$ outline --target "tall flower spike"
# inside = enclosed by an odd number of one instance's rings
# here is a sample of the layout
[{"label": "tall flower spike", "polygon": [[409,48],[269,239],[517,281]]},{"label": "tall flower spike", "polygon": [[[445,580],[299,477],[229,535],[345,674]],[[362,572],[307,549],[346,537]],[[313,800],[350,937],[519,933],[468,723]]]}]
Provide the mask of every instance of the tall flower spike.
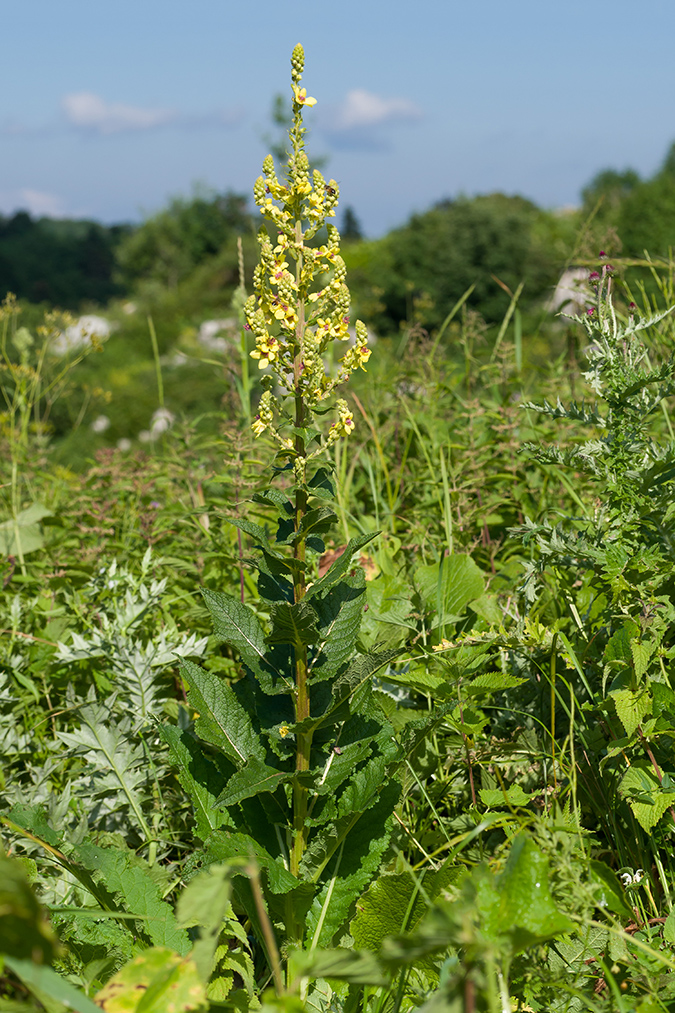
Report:
[{"label": "tall flower spike", "polygon": [[[293,428],[295,432],[319,431],[315,410],[321,402],[322,416],[326,399],[358,368],[364,369],[370,355],[366,325],[357,320],[355,342],[342,357],[336,374],[326,368],[325,356],[330,343],[350,339],[350,299],[338,230],[329,221],[334,218],[340,190],[335,180],[326,180],[319,170],[312,171],[305,151],[303,110],[316,104],[301,86],[305,51],[297,44],[291,57],[291,86],[293,98],[293,119],[289,134],[291,152],[283,184],[278,177],[271,154],[263,160],[263,172],[254,185],[254,200],[267,224],[259,233],[260,259],[254,274],[254,292],[245,305],[246,322],[257,343],[251,354],[261,370],[273,370],[278,388],[275,399],[266,390],[252,427],[256,437],[267,431],[277,440],[282,454],[292,461],[297,481],[303,483],[306,463],[327,449],[336,439],[348,436],[354,429],[354,417],[345,400],[339,399],[335,406],[336,418],[325,433],[307,448],[303,435],[292,440],[283,435],[284,428]],[[325,226],[328,240],[321,246],[311,245],[314,237]]]}]

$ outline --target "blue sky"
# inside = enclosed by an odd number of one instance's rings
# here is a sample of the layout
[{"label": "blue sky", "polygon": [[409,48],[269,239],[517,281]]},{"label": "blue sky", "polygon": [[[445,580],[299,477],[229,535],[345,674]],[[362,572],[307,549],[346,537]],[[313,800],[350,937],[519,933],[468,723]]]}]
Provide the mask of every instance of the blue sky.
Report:
[{"label": "blue sky", "polygon": [[2,4],[3,56],[0,65],[0,212],[25,207],[34,213],[92,217],[107,222],[136,220],[162,206],[171,195],[189,193],[194,183],[249,193],[267,149],[260,136],[269,130],[269,112],[274,93],[288,91],[290,50],[300,40],[306,49],[305,86],[318,103],[307,115],[311,152],[330,156],[326,171],[340,182],[343,206],[352,204],[368,235],[377,236],[443,197],[497,191],[522,194],[549,208],[578,203],[580,188],[602,167],[633,167],[646,176],[656,171],[675,135],[674,0],[615,0],[610,4],[532,0],[389,0],[316,0],[312,3],[233,0],[7,0]]}]

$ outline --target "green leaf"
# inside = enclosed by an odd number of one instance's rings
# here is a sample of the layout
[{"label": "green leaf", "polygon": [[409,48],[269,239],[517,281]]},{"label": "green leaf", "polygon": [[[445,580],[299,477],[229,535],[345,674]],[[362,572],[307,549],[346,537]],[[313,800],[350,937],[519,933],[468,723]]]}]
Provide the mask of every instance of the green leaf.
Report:
[{"label": "green leaf", "polygon": [[281,784],[290,782],[295,776],[294,772],[285,772],[268,766],[256,757],[251,757],[245,767],[232,776],[216,802],[217,806],[226,807],[232,806],[247,798],[253,797],[264,792],[273,793]]},{"label": "green leaf", "polygon": [[589,864],[589,871],[591,879],[600,886],[601,892],[598,898],[598,907],[606,908],[623,918],[630,919],[634,918],[634,913],[626,900],[624,890],[618,877],[614,871],[603,862],[596,860],[591,860]]},{"label": "green leaf", "polygon": [[255,523],[244,518],[227,517],[225,521],[252,537],[256,543],[263,547],[267,547],[269,543],[269,539],[265,530],[262,526]]},{"label": "green leaf", "polygon": [[485,586],[482,573],[469,555],[455,554],[443,558],[441,562],[427,566],[418,566],[414,573],[415,583],[428,610],[438,613],[431,628],[442,624],[452,616],[461,616],[469,603],[483,596]]},{"label": "green leaf", "polygon": [[652,710],[652,700],[648,689],[642,689],[635,692],[628,689],[611,690],[609,695],[613,700],[617,714],[623,725],[628,737],[632,736],[643,719]]},{"label": "green leaf", "polygon": [[349,824],[345,821],[340,833],[339,841],[332,842],[333,861],[326,867],[321,888],[313,901],[307,916],[306,929],[306,944],[318,946],[329,946],[334,936],[348,918],[357,899],[376,873],[389,844],[393,819],[392,814],[399,797],[399,786],[391,781],[382,787],[378,800],[361,816],[351,816]]},{"label": "green leaf", "polygon": [[520,678],[500,672],[490,672],[478,676],[471,681],[464,689],[465,693],[472,696],[481,696],[490,693],[502,691],[506,689],[514,688],[527,682],[527,679]]},{"label": "green leaf", "polygon": [[306,599],[310,599],[327,590],[343,577],[351,567],[354,554],[375,538],[379,532],[373,532],[350,539],[343,553],[332,565],[324,576],[312,584],[307,590]]},{"label": "green leaf", "polygon": [[670,911],[663,928],[663,935],[665,940],[670,943],[675,943],[675,907]]},{"label": "green leaf", "polygon": [[186,932],[178,927],[171,905],[162,900],[159,888],[146,869],[132,863],[129,855],[122,851],[111,848],[104,848],[88,843],[83,843],[73,849],[73,857],[83,866],[98,877],[105,885],[106,890],[120,898],[126,910],[139,918],[138,924],[140,934],[147,935],[152,943],[159,946],[167,946],[183,955],[190,949],[190,942]]},{"label": "green leaf", "polygon": [[44,540],[39,522],[46,517],[52,516],[52,511],[41,504],[36,502],[17,514],[16,521],[12,518],[0,524],[0,554],[8,556],[15,556],[19,554],[19,548],[24,556],[35,551],[41,550],[44,546]]},{"label": "green leaf", "polygon": [[219,828],[225,820],[224,814],[215,808],[215,802],[223,786],[223,777],[206,756],[200,743],[187,733],[173,726],[158,725],[159,732],[169,746],[171,756],[178,769],[178,776],[181,784],[191,800],[196,824],[195,833],[204,842],[211,832]]},{"label": "green leaf", "polygon": [[214,674],[206,671],[187,659],[181,659],[180,664],[181,671],[189,686],[188,699],[199,715],[195,725],[196,733],[206,741],[221,749],[237,767],[245,765],[253,755],[263,762],[267,753],[254,730],[249,716],[242,706],[231,688],[225,681]]},{"label": "green leaf", "polygon": [[653,768],[646,761],[636,760],[625,773],[619,786],[619,792],[628,802],[636,818],[644,830],[649,833],[673,804],[673,794],[662,792],[660,783]]},{"label": "green leaf", "polygon": [[492,887],[483,890],[479,888],[479,905],[484,918],[485,931],[489,938],[496,939],[506,933],[510,938],[514,953],[563,933],[571,932],[574,927],[572,922],[557,909],[551,897],[548,882],[548,861],[529,838],[521,834],[514,841],[504,870]]},{"label": "green leaf", "polygon": [[358,902],[356,915],[350,924],[350,932],[357,948],[379,952],[383,941],[386,936],[413,931],[428,911],[429,903],[434,901],[438,895],[459,877],[460,871],[449,859],[440,870],[416,873],[410,872],[380,876],[371,885]]},{"label": "green leaf", "polygon": [[339,947],[325,950],[319,949],[294,953],[291,958],[293,971],[299,976],[317,978],[328,978],[360,985],[387,986],[390,979],[378,962],[373,953],[350,949],[343,949]]},{"label": "green leaf", "polygon": [[59,944],[26,878],[22,865],[17,861],[0,856],[0,953],[23,960],[31,959],[35,962],[50,963]]},{"label": "green leaf", "polygon": [[360,627],[365,595],[365,577],[360,567],[354,576],[345,578],[321,595],[315,597],[312,601],[318,621],[319,633],[318,646],[309,666],[310,675],[315,680],[323,680],[334,677],[349,661],[353,655]]},{"label": "green leaf", "polygon": [[299,647],[317,643],[321,639],[317,626],[317,616],[312,605],[303,600],[297,604],[282,602],[272,605],[270,610],[271,622],[271,631],[267,638],[267,644],[288,644]]},{"label": "green leaf", "polygon": [[[274,894],[284,894],[298,887],[298,881],[285,867],[281,861],[273,857],[265,848],[249,835],[229,832],[221,829],[213,833],[206,844],[207,859],[212,862],[226,862],[230,859],[241,858],[254,861],[262,869],[266,870],[270,889]],[[241,875],[246,875],[242,870]]]},{"label": "green leaf", "polygon": [[100,1008],[96,1005],[82,992],[76,988],[49,967],[37,964],[30,961],[4,956],[4,963],[23,983],[26,987],[44,1006],[51,1013],[74,1011],[78,1013],[100,1013]]},{"label": "green leaf", "polygon": [[97,994],[95,1009],[101,1008],[107,1013],[199,1013],[208,1009],[205,988],[199,976],[195,962],[189,958],[180,956],[167,948],[158,947],[146,950],[118,971]]},{"label": "green leaf", "polygon": [[504,790],[500,789],[480,789],[479,793],[482,803],[490,808],[512,806],[526,806],[532,798],[531,794],[525,792],[520,785],[515,784]]},{"label": "green leaf", "polygon": [[270,668],[280,678],[284,677],[274,669],[266,655],[265,633],[255,613],[236,598],[228,594],[203,589],[203,594],[212,617],[215,632],[219,639],[238,651],[244,663],[251,671],[260,676],[269,672]]}]

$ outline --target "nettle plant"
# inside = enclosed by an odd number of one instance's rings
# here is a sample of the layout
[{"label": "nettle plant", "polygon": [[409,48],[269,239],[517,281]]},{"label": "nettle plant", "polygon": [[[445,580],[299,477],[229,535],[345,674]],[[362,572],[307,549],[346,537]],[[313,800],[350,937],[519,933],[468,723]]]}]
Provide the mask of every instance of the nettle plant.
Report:
[{"label": "nettle plant", "polygon": [[[201,843],[190,865],[234,861],[235,890],[269,962],[278,989],[282,985],[282,962],[294,948],[325,946],[339,939],[355,901],[378,870],[387,849],[399,787],[394,775],[401,758],[392,729],[375,702],[371,675],[398,654],[398,650],[358,652],[359,629],[365,606],[365,576],[352,558],[374,535],[354,538],[325,574],[317,576],[317,556],[325,551],[323,537],[337,520],[330,504],[336,493],[325,451],[355,428],[352,413],[343,398],[331,403],[333,392],[370,358],[365,325],[357,321],[355,342],[349,343],[349,297],[337,228],[325,222],[335,215],[338,184],[311,170],[304,148],[303,110],[315,103],[300,86],[304,57],[301,45],[292,54],[293,124],[289,133],[291,149],[284,179],[279,181],[270,155],[253,193],[267,224],[259,232],[260,260],[254,275],[255,292],[245,304],[246,321],[255,338],[254,356],[261,370],[269,368],[253,429],[256,435],[269,434],[277,448],[272,470],[278,485],[253,496],[263,508],[279,510],[275,533],[247,519],[233,520],[255,542],[260,600],[255,610],[230,594],[204,591],[217,636],[241,657],[242,678],[230,685],[186,659],[181,665],[195,719],[194,731],[165,725],[163,732],[195,811],[195,832]],[[331,374],[323,360],[334,341],[344,342],[345,351]]]},{"label": "nettle plant", "polygon": [[[610,814],[617,812],[630,831],[625,836],[626,864],[640,865],[638,824],[648,836],[667,813],[675,820],[672,738],[675,733],[675,695],[668,672],[675,650],[675,628],[673,547],[675,543],[675,442],[665,400],[675,394],[675,362],[671,313],[675,305],[656,312],[646,299],[644,314],[631,301],[622,313],[617,309],[612,291],[614,269],[605,262],[589,278],[596,291],[595,304],[574,320],[584,325],[588,336],[586,381],[597,400],[593,403],[526,404],[527,408],[579,427],[585,436],[570,445],[527,446],[540,462],[561,465],[583,475],[595,495],[592,504],[578,498],[579,514],[555,524],[528,521],[519,533],[534,551],[523,588],[544,649],[561,653],[568,667],[571,689],[586,713],[586,730],[579,731],[587,760],[579,786],[599,822],[611,837]],[[598,791],[597,767],[604,771],[604,792]],[[665,834],[673,820],[665,819],[658,831]],[[547,586],[540,597],[538,587],[544,577]],[[545,624],[535,622],[545,613]]]}]

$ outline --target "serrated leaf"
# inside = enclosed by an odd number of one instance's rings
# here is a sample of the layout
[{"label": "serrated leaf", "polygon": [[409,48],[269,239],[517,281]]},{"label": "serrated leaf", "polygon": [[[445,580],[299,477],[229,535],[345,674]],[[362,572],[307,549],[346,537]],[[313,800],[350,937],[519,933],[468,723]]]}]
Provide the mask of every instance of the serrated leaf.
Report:
[{"label": "serrated leaf", "polygon": [[317,616],[312,606],[304,600],[296,604],[282,602],[272,605],[270,610],[271,624],[271,629],[267,639],[267,644],[287,644],[299,647],[317,643],[321,639],[317,626]]},{"label": "serrated leaf", "polygon": [[652,702],[651,695],[647,689],[642,689],[635,692],[629,689],[611,690],[609,695],[613,701],[618,716],[622,723],[629,738],[634,734],[638,726],[646,715],[651,712]]},{"label": "serrated leaf", "polygon": [[225,521],[252,537],[255,543],[266,547],[270,543],[265,529],[260,525],[245,518],[227,517]]},{"label": "serrated leaf", "polygon": [[83,843],[73,849],[73,856],[84,868],[97,875],[103,882],[107,891],[121,898],[127,911],[139,918],[138,924],[140,933],[148,936],[152,943],[159,946],[167,946],[184,956],[190,950],[190,941],[185,931],[178,927],[171,905],[161,899],[159,887],[146,870],[135,864],[131,864],[130,857],[122,851],[110,848],[104,848],[88,843]]},{"label": "serrated leaf", "polygon": [[254,730],[249,716],[239,702],[231,687],[216,675],[206,671],[188,660],[180,659],[181,671],[189,686],[188,699],[199,715],[194,728],[200,737],[221,749],[237,768],[247,763],[252,756],[264,761],[266,751]]},{"label": "serrated leaf", "polygon": [[384,875],[377,878],[357,902],[357,912],[350,924],[350,931],[356,947],[378,953],[384,938],[389,935],[413,931],[428,911],[429,903],[434,901],[438,895],[459,877],[461,871],[448,860],[440,870],[415,873],[410,872]]},{"label": "serrated leaf", "polygon": [[217,805],[221,807],[233,806],[247,798],[253,797],[263,792],[273,793],[281,784],[290,782],[295,776],[294,772],[286,772],[270,767],[256,757],[252,757],[243,769],[239,771],[229,779],[226,786],[216,801]]},{"label": "serrated leaf", "polygon": [[383,786],[375,805],[368,809],[368,814],[355,818],[349,830],[345,827],[339,846],[333,850],[334,859],[325,870],[323,884],[313,901],[307,916],[306,929],[306,945],[328,946],[337,932],[348,918],[357,899],[376,873],[389,844],[393,819],[392,814],[399,797],[399,786],[391,781]]},{"label": "serrated leaf", "polygon": [[661,792],[660,783],[653,768],[644,761],[635,761],[625,773],[619,786],[619,792],[628,802],[636,818],[644,830],[649,833],[673,804],[673,794]]},{"label": "serrated leaf", "polygon": [[350,539],[343,553],[332,565],[323,577],[313,583],[306,593],[306,599],[310,599],[327,590],[343,577],[351,567],[354,554],[376,537],[379,532],[375,532]]},{"label": "serrated leaf", "polygon": [[353,655],[361,623],[365,588],[365,576],[360,568],[354,576],[345,578],[323,594],[313,598],[312,602],[317,617],[319,632],[318,646],[309,667],[312,678],[324,680],[333,677],[346,665]]},{"label": "serrated leaf", "polygon": [[645,673],[649,667],[649,663],[657,647],[657,642],[642,642],[635,640],[631,640],[631,649],[636,677],[641,678]]},{"label": "serrated leaf", "polygon": [[[281,861],[275,858],[251,836],[218,829],[207,841],[206,849],[207,857],[212,861],[225,862],[230,859],[241,858],[254,861],[259,868],[266,870],[270,889],[274,894],[285,894],[299,886],[298,880],[286,869]],[[238,874],[233,869],[233,875]],[[242,870],[241,875],[246,875]]]},{"label": "serrated leaf", "polygon": [[224,593],[203,589],[204,598],[211,614],[216,635],[224,642],[238,651],[245,665],[259,676],[271,671],[282,680],[282,674],[275,670],[267,655],[264,631],[255,613],[233,596]]},{"label": "serrated leaf", "polygon": [[479,889],[478,902],[482,912],[487,938],[497,939],[504,933],[508,934],[515,953],[559,934],[571,932],[574,927],[572,922],[556,908],[550,893],[548,881],[548,861],[529,838],[521,835],[516,838],[513,844],[504,870],[493,885],[483,879]]},{"label": "serrated leaf", "polygon": [[478,676],[471,681],[465,688],[465,692],[472,696],[481,696],[488,693],[502,691],[506,689],[514,688],[527,682],[527,680],[499,672],[490,672]]},{"label": "serrated leaf", "polygon": [[224,814],[215,808],[215,802],[223,786],[223,779],[221,774],[205,755],[199,742],[187,733],[173,726],[159,725],[158,730],[169,746],[171,756],[178,769],[178,776],[181,784],[191,800],[196,824],[195,833],[204,842],[212,831],[218,829],[225,820]]}]

